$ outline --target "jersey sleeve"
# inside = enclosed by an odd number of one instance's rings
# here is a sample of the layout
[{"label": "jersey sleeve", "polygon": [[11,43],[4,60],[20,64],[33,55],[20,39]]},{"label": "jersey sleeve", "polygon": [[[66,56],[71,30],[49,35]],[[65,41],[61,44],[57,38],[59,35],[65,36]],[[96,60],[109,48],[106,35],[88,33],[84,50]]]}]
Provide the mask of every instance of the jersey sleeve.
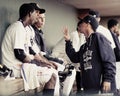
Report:
[{"label": "jersey sleeve", "polygon": [[27,41],[27,39],[25,29],[20,25],[16,26],[14,29],[13,27],[13,31],[12,31],[14,36],[13,37],[12,39],[15,39],[13,40],[14,42],[14,49],[23,49],[23,51],[26,45]]},{"label": "jersey sleeve", "polygon": [[75,52],[75,50],[72,45],[72,42],[70,41],[66,41],[66,50],[65,48],[66,52],[66,53],[70,60],[74,63],[79,63],[80,62],[79,55],[79,51],[77,52]]}]

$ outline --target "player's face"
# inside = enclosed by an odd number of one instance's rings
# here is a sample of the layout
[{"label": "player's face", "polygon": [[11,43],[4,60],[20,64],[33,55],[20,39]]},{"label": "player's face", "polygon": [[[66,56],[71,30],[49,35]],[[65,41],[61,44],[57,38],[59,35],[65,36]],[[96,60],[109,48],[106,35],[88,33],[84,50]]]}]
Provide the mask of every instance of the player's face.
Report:
[{"label": "player's face", "polygon": [[39,15],[39,10],[35,10],[31,13],[30,14],[30,18],[31,24],[33,24],[38,21]]}]

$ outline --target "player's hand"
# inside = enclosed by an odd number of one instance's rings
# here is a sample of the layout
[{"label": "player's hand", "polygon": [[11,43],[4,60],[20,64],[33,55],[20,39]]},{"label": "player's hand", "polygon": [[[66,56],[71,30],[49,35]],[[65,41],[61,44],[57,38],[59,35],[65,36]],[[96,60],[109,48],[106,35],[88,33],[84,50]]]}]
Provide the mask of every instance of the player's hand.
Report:
[{"label": "player's hand", "polygon": [[103,89],[102,89],[104,93],[110,92],[111,88],[111,83],[106,81],[104,81],[103,84]]},{"label": "player's hand", "polygon": [[66,41],[70,40],[70,37],[69,32],[67,27],[66,26],[63,30],[64,37]]}]

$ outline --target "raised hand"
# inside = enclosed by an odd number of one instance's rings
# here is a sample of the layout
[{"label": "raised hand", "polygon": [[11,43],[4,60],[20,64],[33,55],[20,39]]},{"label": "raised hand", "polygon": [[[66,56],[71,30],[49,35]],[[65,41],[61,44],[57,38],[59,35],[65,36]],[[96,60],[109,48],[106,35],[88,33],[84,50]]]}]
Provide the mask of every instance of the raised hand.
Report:
[{"label": "raised hand", "polygon": [[66,41],[70,40],[70,37],[69,32],[67,27],[66,26],[63,30],[64,37]]}]

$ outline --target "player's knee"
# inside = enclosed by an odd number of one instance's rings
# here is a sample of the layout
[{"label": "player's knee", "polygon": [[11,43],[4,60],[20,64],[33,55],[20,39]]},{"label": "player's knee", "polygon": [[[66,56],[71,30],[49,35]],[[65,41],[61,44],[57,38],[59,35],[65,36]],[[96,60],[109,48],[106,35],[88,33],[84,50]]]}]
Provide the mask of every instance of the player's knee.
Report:
[{"label": "player's knee", "polygon": [[54,89],[56,84],[56,75],[53,73],[51,76],[50,80],[46,83],[44,88],[47,89]]}]

